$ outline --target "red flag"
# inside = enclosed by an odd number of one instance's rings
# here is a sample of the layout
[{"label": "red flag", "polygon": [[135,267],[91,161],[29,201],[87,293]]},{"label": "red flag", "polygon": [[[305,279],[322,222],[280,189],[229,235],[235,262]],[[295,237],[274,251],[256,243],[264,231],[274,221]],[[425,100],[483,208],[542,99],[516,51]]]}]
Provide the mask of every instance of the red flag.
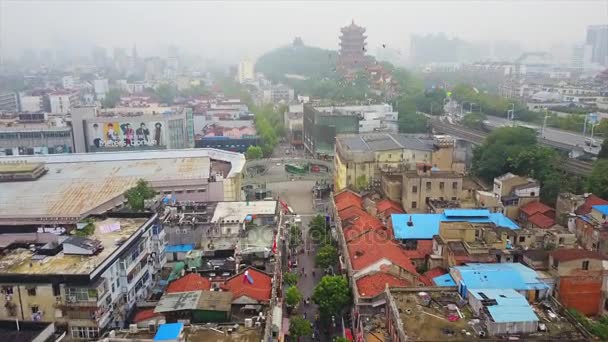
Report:
[{"label": "red flag", "polygon": [[278,254],[276,253],[277,251],[277,245],[276,238],[273,242],[273,245],[272,250],[273,254]]}]

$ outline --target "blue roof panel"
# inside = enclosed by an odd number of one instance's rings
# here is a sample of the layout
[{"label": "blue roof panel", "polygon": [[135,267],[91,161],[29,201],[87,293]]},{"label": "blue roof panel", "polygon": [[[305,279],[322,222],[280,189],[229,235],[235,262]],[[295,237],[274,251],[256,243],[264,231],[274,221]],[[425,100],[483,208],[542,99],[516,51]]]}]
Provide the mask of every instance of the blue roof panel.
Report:
[{"label": "blue roof panel", "polygon": [[[459,222],[482,223],[493,223],[497,226],[514,230],[520,227],[501,213],[491,213],[487,210],[450,209],[452,210],[447,210],[442,214],[395,214],[391,215],[393,230],[396,239],[430,239],[439,233],[439,227],[441,222]],[[412,225],[407,225],[411,221]]]},{"label": "blue roof panel", "polygon": [[182,244],[180,245],[172,245],[166,246],[165,251],[171,253],[183,252],[187,252],[192,250],[194,249],[194,245],[190,244]]},{"label": "blue roof panel", "polygon": [[446,209],[443,214],[447,217],[488,217],[490,213],[489,210],[485,209]]},{"label": "blue roof panel", "polygon": [[160,325],[154,337],[154,341],[171,340],[177,340],[183,329],[184,325],[183,323],[169,323]]},{"label": "blue roof panel", "polygon": [[608,215],[608,205],[594,205],[596,206],[592,206],[592,208],[598,211],[602,214],[604,215]]},{"label": "blue roof panel", "polygon": [[448,286],[456,286],[456,284],[450,274],[448,274],[450,273],[435,277],[432,279],[434,284],[441,287]]},{"label": "blue roof panel", "polygon": [[506,289],[523,290],[548,289],[549,286],[537,278],[536,272],[519,263],[502,263],[498,264],[468,264],[464,266],[457,266],[452,267],[459,272],[463,282],[471,292],[481,289]]}]

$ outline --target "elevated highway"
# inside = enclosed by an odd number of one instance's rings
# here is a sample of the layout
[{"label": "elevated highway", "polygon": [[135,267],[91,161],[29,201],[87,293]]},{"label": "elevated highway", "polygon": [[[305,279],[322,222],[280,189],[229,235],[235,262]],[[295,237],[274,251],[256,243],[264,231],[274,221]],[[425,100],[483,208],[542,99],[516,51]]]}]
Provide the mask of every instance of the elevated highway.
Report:
[{"label": "elevated highway", "polygon": [[[432,128],[437,132],[451,135],[455,137],[472,143],[478,145],[482,144],[488,134],[488,133],[456,125],[445,123],[435,119],[431,119]],[[562,170],[576,175],[589,176],[592,170],[592,163],[582,161],[574,159],[565,159],[564,162],[559,165]],[[541,144],[564,151],[581,150],[580,148],[567,144],[555,141],[540,138],[538,140]]]}]

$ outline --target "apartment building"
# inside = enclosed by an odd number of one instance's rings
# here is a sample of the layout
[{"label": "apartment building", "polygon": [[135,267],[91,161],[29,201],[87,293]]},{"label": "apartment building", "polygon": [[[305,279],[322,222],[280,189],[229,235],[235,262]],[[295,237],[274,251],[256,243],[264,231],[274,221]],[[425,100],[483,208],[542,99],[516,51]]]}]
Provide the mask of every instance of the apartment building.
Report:
[{"label": "apartment building", "polygon": [[463,176],[457,172],[434,170],[431,164],[421,163],[416,165],[416,170],[403,172],[401,203],[406,212],[426,212],[430,209],[429,204],[431,200],[450,201],[458,201],[462,193],[462,182]]},{"label": "apartment building", "polygon": [[0,122],[0,156],[14,156],[44,154],[57,154],[70,153],[74,152],[74,142],[72,134],[72,129],[60,118],[49,120],[47,113],[20,113],[16,119],[9,121],[4,121]]},{"label": "apartment building", "polygon": [[55,91],[48,94],[49,102],[50,106],[50,110],[52,114],[66,114],[70,113],[72,107],[79,104],[79,95],[78,91],[63,90],[61,91]]},{"label": "apartment building", "polygon": [[424,163],[431,164],[436,170],[447,171],[452,169],[454,149],[454,140],[447,136],[436,136],[432,138],[404,134],[388,133],[372,133],[368,134],[346,134],[336,137],[334,164],[334,186],[338,191],[348,187],[356,186],[357,182],[368,185],[379,184],[383,175],[399,175],[408,170],[415,170],[416,163]]}]

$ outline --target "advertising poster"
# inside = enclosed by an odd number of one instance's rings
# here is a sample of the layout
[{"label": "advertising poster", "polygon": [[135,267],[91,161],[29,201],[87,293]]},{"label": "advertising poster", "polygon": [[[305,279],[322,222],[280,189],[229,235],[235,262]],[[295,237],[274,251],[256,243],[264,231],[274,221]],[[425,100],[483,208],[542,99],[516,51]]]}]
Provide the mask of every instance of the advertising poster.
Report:
[{"label": "advertising poster", "polygon": [[115,121],[117,122],[87,123],[88,144],[92,150],[108,149],[117,148],[123,149],[136,148],[166,148],[165,137],[165,128],[162,122],[156,121],[149,122],[127,121]]}]

